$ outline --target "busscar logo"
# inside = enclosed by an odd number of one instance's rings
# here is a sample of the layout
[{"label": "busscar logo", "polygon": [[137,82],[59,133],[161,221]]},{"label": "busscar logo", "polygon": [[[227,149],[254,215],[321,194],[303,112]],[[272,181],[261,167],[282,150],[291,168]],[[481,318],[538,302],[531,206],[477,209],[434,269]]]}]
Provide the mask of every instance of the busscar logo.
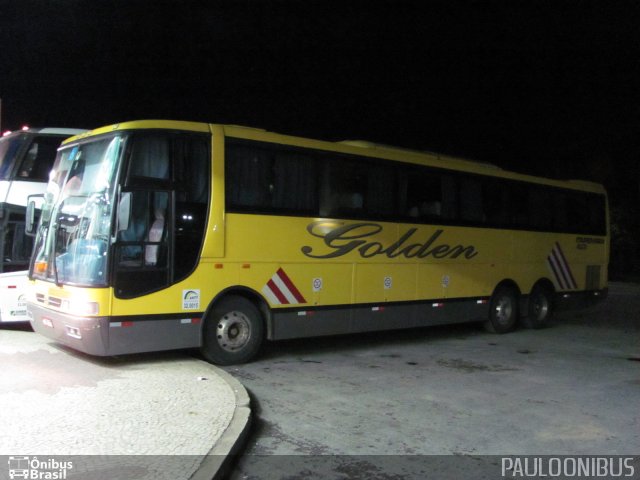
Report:
[{"label": "busscar logo", "polygon": [[401,235],[398,240],[388,245],[370,239],[383,231],[383,227],[375,223],[363,223],[345,224],[341,222],[325,221],[317,221],[307,225],[307,230],[311,235],[322,239],[325,246],[329,248],[329,252],[316,252],[312,246],[304,246],[300,249],[304,255],[311,258],[323,259],[338,258],[355,250],[362,258],[369,258],[381,255],[391,258],[402,256],[406,258],[456,258],[471,259],[479,253],[473,245],[449,245],[440,239],[445,230],[437,228],[428,238],[419,238],[416,234],[418,228],[411,228]]},{"label": "busscar logo", "polygon": [[68,470],[73,470],[73,462],[69,461],[59,461],[55,459],[49,458],[42,460],[37,457],[21,456],[10,456],[8,460],[9,476],[10,479],[53,480],[63,480],[67,479]]}]

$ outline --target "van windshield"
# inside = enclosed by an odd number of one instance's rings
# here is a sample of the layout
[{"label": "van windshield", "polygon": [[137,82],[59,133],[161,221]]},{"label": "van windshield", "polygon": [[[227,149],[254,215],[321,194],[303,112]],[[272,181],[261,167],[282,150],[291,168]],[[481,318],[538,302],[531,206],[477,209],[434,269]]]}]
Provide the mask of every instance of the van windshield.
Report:
[{"label": "van windshield", "polygon": [[27,135],[11,135],[11,136],[0,138],[0,180],[6,180],[10,178],[17,155],[21,148],[27,140]]}]

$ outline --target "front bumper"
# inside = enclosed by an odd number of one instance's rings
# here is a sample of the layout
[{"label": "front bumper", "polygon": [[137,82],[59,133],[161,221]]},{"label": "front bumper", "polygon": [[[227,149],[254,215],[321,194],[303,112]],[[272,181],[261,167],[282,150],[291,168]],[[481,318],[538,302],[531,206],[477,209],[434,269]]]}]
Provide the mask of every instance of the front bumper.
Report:
[{"label": "front bumper", "polygon": [[29,302],[28,309],[32,328],[39,334],[75,349],[92,355],[101,356],[109,355],[109,317],[77,317],[50,310],[39,305]]}]

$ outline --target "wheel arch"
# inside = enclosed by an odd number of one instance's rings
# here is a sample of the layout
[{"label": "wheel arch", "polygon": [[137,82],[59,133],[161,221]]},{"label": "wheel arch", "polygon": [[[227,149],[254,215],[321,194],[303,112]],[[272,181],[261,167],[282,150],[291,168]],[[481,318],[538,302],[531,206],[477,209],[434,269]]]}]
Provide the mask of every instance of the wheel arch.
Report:
[{"label": "wheel arch", "polygon": [[534,284],[531,289],[531,291],[537,287],[541,287],[546,289],[548,291],[553,294],[556,294],[556,291],[555,286],[551,280],[549,278],[545,277],[540,277]]},{"label": "wheel arch", "polygon": [[[203,314],[203,321],[214,306],[225,298],[231,296],[237,296],[242,297],[251,302],[257,307],[262,317],[264,323],[267,339],[272,339],[272,317],[271,310],[265,298],[259,293],[253,289],[242,285],[227,287],[227,288],[219,292],[209,303]],[[201,327],[204,328],[204,320]]]},{"label": "wheel arch", "polygon": [[525,295],[521,295],[520,300],[520,316],[522,317],[526,316],[528,311],[529,305],[529,298],[534,289],[540,287],[544,289],[550,293],[551,298],[553,307],[555,304],[555,298],[557,293],[555,287],[553,283],[548,277],[542,277],[537,280],[533,284],[529,293]]},{"label": "wheel arch", "polygon": [[508,278],[506,278],[497,283],[492,292],[492,297],[495,292],[501,288],[505,287],[513,289],[515,291],[518,298],[522,297],[522,292],[519,286],[515,280]]}]

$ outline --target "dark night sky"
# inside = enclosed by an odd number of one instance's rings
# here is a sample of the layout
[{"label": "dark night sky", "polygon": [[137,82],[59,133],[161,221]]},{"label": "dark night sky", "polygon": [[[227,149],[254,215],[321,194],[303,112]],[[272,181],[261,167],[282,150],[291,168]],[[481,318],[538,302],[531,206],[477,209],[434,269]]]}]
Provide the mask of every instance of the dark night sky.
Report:
[{"label": "dark night sky", "polygon": [[638,2],[404,1],[207,1],[176,1],[0,0],[0,91],[3,129],[30,125],[95,127],[120,121],[144,118],[168,118],[248,125],[276,131],[331,140],[358,139],[459,155],[530,173],[589,178],[611,183],[629,181],[633,174],[613,179],[612,164],[633,171],[638,185],[640,106],[640,7]]}]

